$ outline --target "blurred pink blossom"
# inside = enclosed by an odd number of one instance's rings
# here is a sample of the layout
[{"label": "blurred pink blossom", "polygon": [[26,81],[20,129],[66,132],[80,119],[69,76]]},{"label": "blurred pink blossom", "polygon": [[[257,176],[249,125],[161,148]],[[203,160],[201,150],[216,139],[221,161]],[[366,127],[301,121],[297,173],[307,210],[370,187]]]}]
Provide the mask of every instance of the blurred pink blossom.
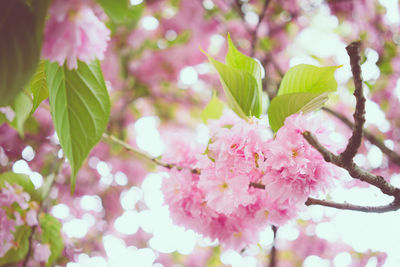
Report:
[{"label": "blurred pink blossom", "polygon": [[66,60],[69,69],[77,68],[77,59],[88,63],[97,58],[101,60],[103,59],[110,33],[106,26],[98,18],[94,13],[90,6],[86,5],[86,1],[79,1],[55,0],[50,9],[50,19],[46,22],[43,50],[43,56],[51,61],[56,61],[62,66]]}]

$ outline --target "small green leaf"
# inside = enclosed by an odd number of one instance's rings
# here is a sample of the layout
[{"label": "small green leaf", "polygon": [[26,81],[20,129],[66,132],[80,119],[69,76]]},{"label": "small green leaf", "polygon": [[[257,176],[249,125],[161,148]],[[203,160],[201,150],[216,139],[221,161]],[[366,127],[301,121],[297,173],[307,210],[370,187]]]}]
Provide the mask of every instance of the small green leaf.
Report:
[{"label": "small green leaf", "polygon": [[239,52],[233,44],[228,34],[228,41],[229,49],[226,58],[226,64],[217,61],[205,53],[208,56],[209,60],[216,69],[219,74],[220,79],[226,95],[229,107],[244,119],[246,119],[251,116],[259,117],[262,112],[262,96],[261,73],[261,68],[259,63],[255,60]]},{"label": "small green leaf", "polygon": [[37,67],[40,56],[44,22],[49,4],[49,0],[32,0],[30,7],[24,0],[15,0],[11,1],[5,0],[0,0],[0,106],[5,106],[11,104],[13,100],[22,90],[24,86],[30,79]]},{"label": "small green leaf", "polygon": [[131,5],[129,0],[117,0],[119,1],[111,0],[96,0],[102,7],[104,11],[110,18],[114,23],[119,24],[129,24],[136,23],[140,19],[144,6],[143,4],[137,5]]},{"label": "small green leaf", "polygon": [[12,107],[15,113],[15,115],[14,120],[9,124],[12,126],[18,131],[19,135],[23,137],[24,135],[24,124],[25,122],[28,118],[32,109],[32,99],[24,92],[20,92],[16,97],[13,102]]},{"label": "small green leaf", "polygon": [[41,243],[45,244],[49,244],[51,254],[45,266],[52,266],[52,263],[59,258],[64,248],[64,244],[63,239],[61,233],[61,229],[62,225],[58,220],[49,214],[41,214],[39,218],[40,226],[42,230]]},{"label": "small green leaf", "polygon": [[[23,225],[16,228],[16,232],[14,234],[14,241],[16,245],[9,249],[6,254],[2,257],[0,259],[0,266],[6,266],[6,264],[9,264],[16,263],[24,259],[29,249],[29,237],[31,233],[31,228],[27,226]],[[1,242],[4,240],[0,240],[0,244],[1,246]]]},{"label": "small green leaf", "polygon": [[225,108],[225,103],[223,102],[217,97],[215,92],[213,92],[213,94],[212,98],[205,108],[204,109],[201,114],[202,121],[206,124],[208,119],[219,119],[221,116],[223,112],[224,106]]},{"label": "small green leaf", "polygon": [[168,41],[168,45],[171,46],[184,44],[188,42],[190,40],[191,36],[192,35],[190,30],[185,30],[181,32],[174,40]]},{"label": "small green leaf", "polygon": [[49,95],[47,84],[45,68],[46,66],[46,61],[41,61],[35,73],[30,82],[29,87],[33,95],[33,106],[31,112],[32,115],[43,100],[47,99]]},{"label": "small green leaf", "polygon": [[289,116],[296,113],[301,111],[305,113],[313,111],[321,107],[325,102],[328,98],[326,93],[313,93],[302,92],[298,93],[294,93],[286,94],[273,98],[270,104],[268,113],[270,128],[276,133],[284,124],[285,119]]},{"label": "small green leaf", "polygon": [[78,62],[78,69],[74,70],[69,70],[66,66],[61,67],[56,63],[47,65],[47,78],[49,90],[49,99],[52,116],[56,132],[63,150],[71,165],[71,192],[74,191],[77,173],[93,146],[99,142],[108,122],[110,111],[110,102],[100,65],[97,60],[89,64]]},{"label": "small green leaf", "polygon": [[278,96],[283,94],[303,92],[318,93],[328,92],[335,91],[337,87],[337,83],[334,77],[335,70],[341,66],[318,67],[311,65],[304,64],[300,64],[295,66],[288,71],[285,75],[282,81],[278,92]]}]

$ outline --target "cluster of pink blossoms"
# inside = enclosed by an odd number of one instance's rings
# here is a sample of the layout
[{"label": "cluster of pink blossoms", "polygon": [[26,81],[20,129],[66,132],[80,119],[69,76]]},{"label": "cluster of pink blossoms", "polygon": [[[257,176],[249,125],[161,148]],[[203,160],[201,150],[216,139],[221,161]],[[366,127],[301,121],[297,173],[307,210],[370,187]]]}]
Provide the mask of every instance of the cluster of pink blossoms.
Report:
[{"label": "cluster of pink blossoms", "polygon": [[[337,167],[324,161],[323,157],[303,138],[302,133],[307,130],[312,132],[329,147],[329,143],[331,131],[324,124],[308,115],[295,114],[287,118],[284,125],[273,139],[270,129],[261,121],[253,117],[248,123],[231,114],[225,114],[220,120],[208,122],[211,138],[208,147],[199,151],[190,139],[181,139],[165,153],[163,160],[184,167],[181,171],[176,168],[168,170],[170,178],[163,181],[163,190],[165,201],[169,206],[171,216],[175,223],[193,229],[199,233],[212,239],[218,239],[221,244],[230,248],[241,249],[246,245],[256,242],[260,231],[268,225],[281,225],[296,217],[299,211],[305,207],[305,201],[310,195],[325,191],[339,175]],[[175,147],[186,147],[180,151]],[[259,189],[260,185],[265,185],[265,189]]]},{"label": "cluster of pink blossoms", "polygon": [[3,257],[9,249],[13,247],[14,243],[14,238],[13,233],[15,233],[16,227],[26,224],[30,226],[38,225],[36,207],[35,202],[29,202],[30,198],[29,194],[23,191],[21,187],[17,185],[11,186],[6,181],[5,188],[0,188],[0,257]]},{"label": "cluster of pink blossoms", "polygon": [[[4,256],[8,251],[14,247],[18,247],[19,245],[14,239],[14,235],[17,230],[17,227],[25,225],[32,227],[38,225],[37,214],[38,204],[35,202],[30,200],[30,195],[24,191],[19,185],[14,185],[12,186],[6,182],[5,187],[0,189],[0,258]],[[37,266],[39,262],[47,262],[51,252],[48,244],[42,244],[36,241],[34,242],[33,249],[34,262],[29,262],[29,266]]]},{"label": "cluster of pink blossoms", "polygon": [[66,60],[69,69],[77,68],[77,61],[78,59],[87,63],[97,58],[102,60],[108,43],[110,32],[106,26],[99,19],[95,14],[88,1],[76,0],[55,0],[50,9],[50,18],[46,24],[43,48],[43,56],[51,61],[56,61],[62,66]]}]

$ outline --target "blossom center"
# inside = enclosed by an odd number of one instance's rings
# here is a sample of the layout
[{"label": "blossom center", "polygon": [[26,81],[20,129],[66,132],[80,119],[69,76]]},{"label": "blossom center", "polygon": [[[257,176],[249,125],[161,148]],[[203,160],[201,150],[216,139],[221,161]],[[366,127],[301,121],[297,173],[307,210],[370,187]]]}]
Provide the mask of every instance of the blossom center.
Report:
[{"label": "blossom center", "polygon": [[224,190],[228,189],[229,186],[227,182],[224,182],[224,183],[220,185],[220,190],[222,191],[226,191]]}]

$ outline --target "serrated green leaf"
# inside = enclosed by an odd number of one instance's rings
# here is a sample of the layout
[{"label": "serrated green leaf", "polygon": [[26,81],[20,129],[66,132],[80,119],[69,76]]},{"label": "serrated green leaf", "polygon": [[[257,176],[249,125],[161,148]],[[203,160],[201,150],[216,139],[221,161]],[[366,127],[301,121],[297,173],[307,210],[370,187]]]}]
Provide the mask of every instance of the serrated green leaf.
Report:
[{"label": "serrated green leaf", "polygon": [[29,87],[32,93],[33,97],[33,104],[31,112],[32,115],[43,100],[47,99],[49,95],[47,84],[45,68],[46,66],[46,61],[42,60],[39,64],[39,65],[35,73],[30,82]]},{"label": "serrated green leaf", "polygon": [[337,83],[334,77],[335,70],[341,66],[318,67],[311,65],[304,64],[300,64],[295,66],[288,71],[283,78],[278,92],[278,96],[285,94],[302,92],[319,93],[335,91],[337,87]]},{"label": "serrated green leaf", "polygon": [[94,61],[89,64],[78,62],[78,69],[74,70],[69,70],[66,66],[60,67],[57,63],[49,64],[46,69],[47,78],[49,90],[49,100],[55,129],[64,152],[70,163],[71,167],[71,191],[74,191],[77,173],[93,146],[100,140],[108,122],[110,111],[110,102],[100,65],[98,61]]},{"label": "serrated green leaf", "polygon": [[321,107],[325,102],[328,98],[326,93],[317,93],[302,92],[298,93],[293,93],[281,95],[276,97],[271,101],[268,112],[269,122],[271,129],[276,132],[283,126],[284,122],[287,117],[300,111],[306,113],[313,111]]},{"label": "serrated green leaf", "polygon": [[14,127],[18,132],[20,136],[24,137],[24,124],[25,122],[28,118],[32,109],[32,100],[25,92],[21,92],[16,96],[12,105],[12,109],[14,110],[15,114],[14,120],[9,124]]},{"label": "serrated green leaf", "polygon": [[16,184],[17,184],[22,187],[24,191],[30,194],[33,200],[41,200],[39,192],[35,189],[34,185],[31,181],[28,175],[11,172],[5,172],[1,174],[0,175],[0,187],[5,187],[5,182],[6,182],[11,185]]},{"label": "serrated green leaf", "polygon": [[25,84],[29,81],[35,70],[39,61],[40,56],[43,27],[47,9],[49,4],[49,0],[33,0],[30,7],[22,0],[15,0],[11,1],[5,0],[0,0],[0,106],[5,106],[11,104],[13,100],[22,89]]},{"label": "serrated green leaf", "polygon": [[[16,232],[14,234],[14,241],[16,245],[9,249],[6,254],[2,257],[0,259],[0,266],[4,266],[8,264],[16,263],[24,259],[29,249],[29,237],[31,233],[31,228],[23,225],[24,226],[19,226],[16,228]],[[1,239],[0,242],[2,241]]]},{"label": "serrated green leaf", "polygon": [[132,6],[129,0],[117,0],[119,1],[111,0],[96,0],[102,7],[104,11],[110,18],[114,23],[119,24],[131,24],[137,22],[141,16],[145,4],[136,5]]},{"label": "serrated green leaf", "polygon": [[45,244],[49,244],[51,254],[45,266],[52,266],[52,263],[59,258],[64,248],[64,244],[63,239],[61,233],[61,229],[62,225],[58,220],[49,214],[41,214],[39,217],[40,226],[42,230],[41,243]]},{"label": "serrated green leaf", "polygon": [[209,118],[210,119],[219,119],[221,116],[223,112],[224,106],[225,108],[225,103],[220,100],[219,99],[216,95],[216,94],[214,91],[212,98],[205,108],[204,109],[201,114],[202,121],[206,124]]}]

